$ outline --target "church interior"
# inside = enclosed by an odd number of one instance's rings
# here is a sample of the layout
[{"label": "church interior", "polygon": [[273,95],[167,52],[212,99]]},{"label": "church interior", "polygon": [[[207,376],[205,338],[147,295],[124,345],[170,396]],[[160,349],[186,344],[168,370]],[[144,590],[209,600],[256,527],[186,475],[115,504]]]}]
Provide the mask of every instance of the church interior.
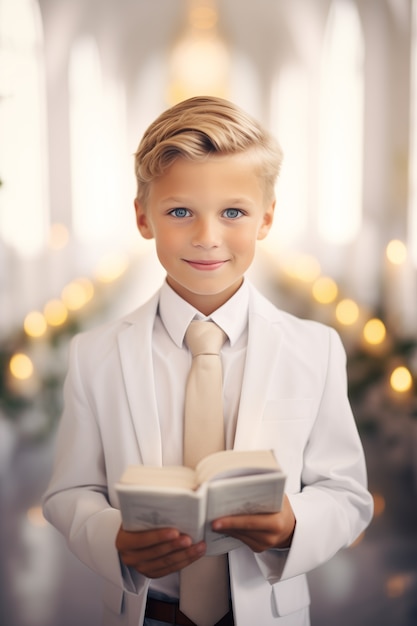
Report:
[{"label": "church interior", "polygon": [[42,518],[41,499],[52,469],[54,439],[62,405],[62,391],[70,339],[76,333],[129,312],[150,297],[165,278],[151,243],[141,238],[135,225],[133,154],[146,127],[163,109],[192,95],[217,95],[234,101],[270,129],[283,147],[284,161],[276,189],[277,201],[273,229],[259,247],[249,279],[279,307],[296,315],[326,323],[338,330],[346,351],[350,398],[367,461],[369,486],[375,505],[373,522],[357,541],[309,575],[312,626],[413,626],[417,618],[417,0],[148,0],[0,0],[0,623],[9,626],[89,626],[100,624],[100,581],[69,552],[59,534]]}]

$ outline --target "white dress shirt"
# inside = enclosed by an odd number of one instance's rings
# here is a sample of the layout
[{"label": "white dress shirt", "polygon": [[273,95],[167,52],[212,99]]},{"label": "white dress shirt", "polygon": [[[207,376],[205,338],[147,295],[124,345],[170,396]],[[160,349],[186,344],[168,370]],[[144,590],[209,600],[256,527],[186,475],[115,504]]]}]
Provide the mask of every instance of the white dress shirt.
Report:
[{"label": "white dress shirt", "polygon": [[[245,281],[232,298],[207,318],[183,299],[165,282],[161,290],[158,310],[153,331],[153,360],[156,398],[161,432],[163,465],[182,465],[183,449],[183,416],[186,381],[191,364],[191,354],[184,342],[185,333],[192,319],[211,320],[221,327],[228,337],[221,351],[223,374],[223,405],[225,424],[225,436],[226,448],[233,448],[246,353],[248,330],[248,287]],[[151,581],[151,590],[175,598],[179,597],[179,577],[177,573]]]}]

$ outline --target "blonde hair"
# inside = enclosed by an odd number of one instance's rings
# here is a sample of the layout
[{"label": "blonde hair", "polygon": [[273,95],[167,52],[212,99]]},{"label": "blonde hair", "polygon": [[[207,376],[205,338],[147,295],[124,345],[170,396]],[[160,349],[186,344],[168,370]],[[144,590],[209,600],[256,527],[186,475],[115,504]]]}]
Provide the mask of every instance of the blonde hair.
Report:
[{"label": "blonde hair", "polygon": [[137,199],[145,206],[150,183],[162,175],[167,168],[179,157],[200,162],[209,156],[234,154],[250,151],[257,157],[258,172],[264,184],[265,196],[267,200],[273,199],[275,183],[278,176],[283,156],[280,148],[274,137],[249,115],[229,101],[214,97],[192,97],[175,105],[161,114],[146,130],[135,154],[135,172],[137,183]]}]

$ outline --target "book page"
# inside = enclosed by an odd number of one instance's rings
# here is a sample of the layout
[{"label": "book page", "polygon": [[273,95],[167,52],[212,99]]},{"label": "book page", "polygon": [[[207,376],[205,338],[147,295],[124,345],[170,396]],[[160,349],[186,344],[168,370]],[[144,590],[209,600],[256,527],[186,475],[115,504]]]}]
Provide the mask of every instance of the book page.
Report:
[{"label": "book page", "polygon": [[212,454],[201,460],[197,466],[196,471],[199,484],[217,478],[236,475],[251,474],[268,470],[278,470],[279,466],[275,458],[274,453],[270,450],[252,450],[248,451],[232,450],[228,450]]},{"label": "book page", "polygon": [[163,488],[153,487],[149,488],[130,485],[124,485],[118,483],[118,495],[122,516],[124,529],[130,531],[147,530],[153,528],[171,527],[176,528],[182,532],[191,536],[195,543],[203,538],[206,507],[206,494],[204,488],[199,492],[177,489],[168,491]]},{"label": "book page", "polygon": [[179,466],[139,466],[129,466],[124,473],[119,482],[123,484],[127,484],[145,486],[161,486],[169,488],[174,487],[193,490],[197,487],[195,471],[190,468]]},{"label": "book page", "polygon": [[219,554],[241,546],[241,542],[226,535],[222,535],[211,530],[211,522],[215,519],[230,515],[248,515],[277,512],[281,508],[286,476],[280,472],[272,472],[268,474],[246,476],[210,482],[208,487],[207,510],[207,521],[205,531],[205,537],[208,546],[207,555]]}]

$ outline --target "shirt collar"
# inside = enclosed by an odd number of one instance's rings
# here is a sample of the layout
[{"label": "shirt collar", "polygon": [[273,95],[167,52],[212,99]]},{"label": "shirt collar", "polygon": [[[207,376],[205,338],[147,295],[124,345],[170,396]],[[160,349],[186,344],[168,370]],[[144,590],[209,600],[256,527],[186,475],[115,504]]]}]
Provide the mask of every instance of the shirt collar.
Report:
[{"label": "shirt collar", "polygon": [[205,316],[182,298],[164,281],[160,291],[159,306],[158,311],[163,324],[171,338],[178,347],[182,347],[185,333],[190,323],[194,318],[202,320],[213,320],[227,335],[232,347],[247,327],[248,313],[249,291],[246,278],[237,292],[223,305],[209,316]]}]

